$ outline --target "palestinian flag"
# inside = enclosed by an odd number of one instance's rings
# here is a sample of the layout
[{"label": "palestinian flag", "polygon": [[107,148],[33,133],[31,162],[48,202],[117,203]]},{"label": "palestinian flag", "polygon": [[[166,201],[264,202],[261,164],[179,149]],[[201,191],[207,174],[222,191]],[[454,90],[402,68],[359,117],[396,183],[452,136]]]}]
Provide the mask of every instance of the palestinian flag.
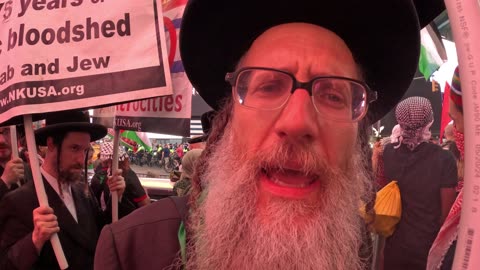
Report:
[{"label": "palestinian flag", "polygon": [[419,63],[419,70],[427,81],[435,71],[447,60],[447,56],[446,51],[443,45],[442,39],[439,33],[434,24],[430,24],[421,30],[421,49]]},{"label": "palestinian flag", "polygon": [[[143,146],[146,151],[151,151],[152,147],[150,140],[147,135],[146,133],[127,130],[120,130],[120,145],[125,146],[131,149],[135,149],[141,146]],[[114,134],[114,130],[112,129],[108,129],[108,136],[113,139]]]}]

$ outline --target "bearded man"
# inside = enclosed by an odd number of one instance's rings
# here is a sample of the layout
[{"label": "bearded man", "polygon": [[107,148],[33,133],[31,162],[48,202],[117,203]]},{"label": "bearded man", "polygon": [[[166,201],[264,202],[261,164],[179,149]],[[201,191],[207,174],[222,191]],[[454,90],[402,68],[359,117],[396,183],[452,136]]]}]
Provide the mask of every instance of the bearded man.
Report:
[{"label": "bearded man", "polygon": [[[188,204],[188,215],[182,223],[182,213],[185,206],[180,199],[169,198],[139,210],[117,224],[104,228],[98,244],[95,262],[95,269],[162,269],[166,268],[211,269],[361,269],[366,267],[359,255],[362,244],[362,228],[364,224],[357,211],[361,200],[366,198],[371,187],[362,150],[367,124],[377,121],[398,102],[408,87],[416,69],[419,49],[419,13],[422,26],[434,18],[416,7],[412,1],[280,1],[276,0],[252,1],[190,0],[185,10],[180,37],[180,48],[185,70],[195,88],[210,106],[218,111],[204,151],[197,165]],[[430,10],[438,11],[433,3],[428,3]],[[398,72],[389,72],[392,64]]]},{"label": "bearded man", "polygon": [[[89,123],[89,115],[79,111],[66,111],[68,112],[53,113],[47,117],[45,127],[35,131],[36,140],[38,145],[47,146],[47,151],[43,164],[40,168],[46,192],[50,206],[39,206],[33,180],[18,189],[6,195],[0,205],[0,269],[5,270],[16,269],[59,269],[54,252],[49,240],[53,234],[57,232],[70,269],[92,269],[96,243],[100,230],[109,218],[102,213],[93,195],[89,190],[86,175],[87,154],[90,148],[90,142],[103,138],[107,133],[107,129],[103,126]],[[125,183],[120,170],[107,180],[111,191],[117,191],[120,199],[125,188]]]}]

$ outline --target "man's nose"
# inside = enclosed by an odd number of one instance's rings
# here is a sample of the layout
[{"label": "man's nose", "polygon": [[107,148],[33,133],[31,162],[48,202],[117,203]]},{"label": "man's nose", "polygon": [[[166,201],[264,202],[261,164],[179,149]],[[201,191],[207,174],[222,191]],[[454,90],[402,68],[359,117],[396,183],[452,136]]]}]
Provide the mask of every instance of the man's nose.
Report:
[{"label": "man's nose", "polygon": [[81,152],[77,154],[76,157],[76,162],[80,162],[78,163],[83,164],[85,162],[86,154],[82,152]]},{"label": "man's nose", "polygon": [[277,135],[282,138],[292,140],[298,140],[306,142],[312,142],[318,135],[319,130],[317,112],[312,102],[312,100],[308,92],[302,89],[297,89],[289,99],[276,122],[274,128]]}]

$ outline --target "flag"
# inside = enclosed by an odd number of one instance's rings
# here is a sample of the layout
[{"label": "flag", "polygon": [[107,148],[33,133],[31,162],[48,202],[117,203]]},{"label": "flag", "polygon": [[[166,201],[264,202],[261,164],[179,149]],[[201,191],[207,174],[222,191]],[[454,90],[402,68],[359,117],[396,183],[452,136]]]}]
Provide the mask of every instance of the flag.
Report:
[{"label": "flag", "polygon": [[[127,130],[120,130],[120,139],[119,141],[120,145],[125,146],[129,148],[134,149],[136,144],[138,147],[143,146],[145,150],[150,151],[152,150],[152,145],[146,133]],[[114,137],[114,130],[109,128],[107,136],[111,139]]]},{"label": "flag", "polygon": [[424,76],[427,81],[433,73],[447,60],[446,51],[443,45],[442,40],[434,24],[430,24],[421,30],[421,47],[419,63],[419,70]]}]

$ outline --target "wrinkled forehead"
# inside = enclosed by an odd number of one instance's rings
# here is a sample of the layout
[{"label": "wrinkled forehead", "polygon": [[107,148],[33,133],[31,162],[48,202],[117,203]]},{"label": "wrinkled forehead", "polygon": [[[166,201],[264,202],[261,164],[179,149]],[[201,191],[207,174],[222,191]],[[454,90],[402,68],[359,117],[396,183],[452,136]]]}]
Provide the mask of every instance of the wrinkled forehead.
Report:
[{"label": "wrinkled forehead", "polygon": [[[335,33],[321,26],[305,23],[288,23],[271,27],[256,38],[239,63],[239,67],[243,66],[260,65],[271,67],[282,68],[286,66],[290,68],[293,66],[297,69],[309,67],[315,68],[338,65],[338,68],[350,72],[358,73],[357,66],[351,51],[343,39]],[[322,70],[314,70],[312,71],[322,72]]]}]

